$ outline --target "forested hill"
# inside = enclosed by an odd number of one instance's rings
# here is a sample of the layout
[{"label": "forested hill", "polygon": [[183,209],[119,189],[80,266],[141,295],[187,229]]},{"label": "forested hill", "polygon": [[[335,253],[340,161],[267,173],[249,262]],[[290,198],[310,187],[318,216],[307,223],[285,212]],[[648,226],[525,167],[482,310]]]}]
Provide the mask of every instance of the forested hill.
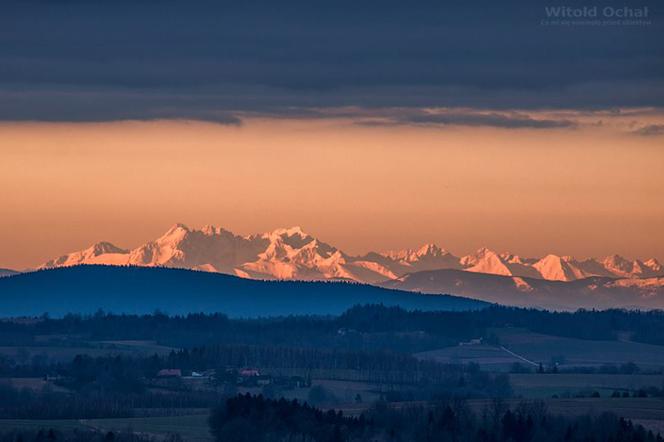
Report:
[{"label": "forested hill", "polygon": [[47,313],[53,316],[61,316],[67,313],[92,313],[100,309],[111,312],[143,314],[158,310],[171,314],[221,311],[232,317],[251,317],[301,314],[336,315],[357,304],[381,304],[428,311],[437,310],[467,310],[483,308],[487,303],[470,299],[444,295],[425,295],[345,282],[259,281],[220,274],[178,269],[86,265],[26,273],[0,279],[0,317],[31,316]]}]

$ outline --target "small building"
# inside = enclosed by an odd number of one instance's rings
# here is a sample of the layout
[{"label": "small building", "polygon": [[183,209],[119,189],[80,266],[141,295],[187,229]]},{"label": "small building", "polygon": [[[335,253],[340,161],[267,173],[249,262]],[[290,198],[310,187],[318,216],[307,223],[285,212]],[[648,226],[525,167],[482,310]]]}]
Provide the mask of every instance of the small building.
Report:
[{"label": "small building", "polygon": [[239,375],[242,377],[256,377],[260,376],[260,372],[256,369],[250,368],[244,368],[239,371]]},{"label": "small building", "polygon": [[164,378],[171,378],[178,377],[176,378],[182,377],[182,374],[181,369],[162,369],[157,373],[157,377]]}]

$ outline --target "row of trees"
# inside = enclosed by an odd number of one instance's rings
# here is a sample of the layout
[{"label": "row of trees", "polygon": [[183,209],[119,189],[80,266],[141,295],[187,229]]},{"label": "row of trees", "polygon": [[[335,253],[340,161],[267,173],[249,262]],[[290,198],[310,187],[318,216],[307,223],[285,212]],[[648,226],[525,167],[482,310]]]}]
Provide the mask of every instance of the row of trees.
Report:
[{"label": "row of trees", "polygon": [[190,391],[159,393],[145,391],[139,394],[135,393],[121,393],[110,391],[85,390],[73,392],[47,390],[35,391],[28,389],[18,389],[5,385],[0,385],[0,418],[7,419],[76,419],[117,418],[136,417],[136,409],[152,409],[162,414],[166,411],[174,412],[178,409],[189,408],[208,408],[214,406],[223,400],[223,396],[212,392]]},{"label": "row of trees", "polygon": [[397,410],[380,403],[358,417],[345,417],[341,412],[329,411],[325,412],[296,401],[268,400],[260,396],[241,395],[230,399],[221,407],[213,411],[210,420],[211,430],[217,441],[232,442],[304,441],[313,442],[395,441],[425,442],[444,441],[470,442],[593,441],[660,442],[664,439],[626,420],[610,414],[603,414],[598,416],[564,417],[550,415],[542,403],[524,403],[511,410],[498,401],[478,415],[469,409],[463,401],[454,401],[420,406]]},{"label": "row of trees", "polygon": [[191,347],[205,343],[276,345],[297,342],[303,347],[334,347],[352,349],[389,349],[395,351],[419,351],[444,346],[468,339],[487,335],[487,330],[494,327],[514,326],[548,334],[585,339],[616,339],[619,332],[629,332],[634,340],[656,344],[664,344],[664,311],[643,312],[618,310],[598,311],[557,312],[496,306],[474,311],[439,312],[406,311],[400,308],[371,305],[354,307],[338,317],[301,316],[246,320],[233,320],[222,314],[194,314],[170,317],[160,313],[149,315],[112,315],[99,312],[92,316],[68,315],[62,319],[41,318],[35,321],[19,322],[3,321],[0,325],[0,345],[34,345],[36,336],[64,336],[62,345],[72,344],[76,336],[80,337],[79,345],[92,340],[149,339],[177,347]]},{"label": "row of trees", "polygon": [[[428,360],[421,360],[409,355],[380,351],[368,352],[325,349],[235,345],[216,345],[172,352],[168,355],[143,357],[109,356],[93,357],[79,354],[71,362],[34,367],[27,371],[37,372],[41,369],[44,376],[52,376],[56,386],[66,389],[61,391],[47,389],[43,391],[17,390],[9,386],[0,386],[0,418],[66,418],[129,417],[135,408],[172,408],[209,407],[217,403],[226,391],[232,394],[237,378],[237,374],[229,377],[227,373],[246,367],[276,372],[281,371],[309,378],[312,373],[325,373],[328,378],[365,381],[379,385],[392,394],[391,400],[427,400],[433,397],[508,397],[513,393],[507,375],[494,375],[481,371],[477,364],[461,365],[442,364]],[[178,368],[183,373],[213,369],[217,387],[194,391],[181,382],[169,382],[168,387],[171,391],[167,394],[152,392],[150,388],[159,371],[166,368]],[[20,375],[26,366],[16,366],[9,369],[11,375]]]},{"label": "row of trees", "polygon": [[304,371],[317,370],[325,370],[333,375],[335,371],[352,371],[356,380],[382,384],[434,385],[451,388],[464,387],[467,395],[499,397],[505,397],[511,394],[508,377],[504,375],[491,376],[481,370],[477,364],[443,364],[430,360],[422,360],[406,354],[380,351],[350,351],[346,350],[287,347],[232,345],[218,345],[193,348],[171,353],[166,359],[168,365],[180,368],[196,370],[204,368],[216,368],[220,371],[227,367],[259,367],[263,369],[299,369]]}]

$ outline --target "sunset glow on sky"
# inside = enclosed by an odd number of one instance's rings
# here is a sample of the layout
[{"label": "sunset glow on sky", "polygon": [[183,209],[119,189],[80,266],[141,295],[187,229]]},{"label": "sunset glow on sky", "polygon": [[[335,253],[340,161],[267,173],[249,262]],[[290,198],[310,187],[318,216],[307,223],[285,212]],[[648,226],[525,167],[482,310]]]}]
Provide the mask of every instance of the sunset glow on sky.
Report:
[{"label": "sunset glow on sky", "polygon": [[619,253],[629,257],[664,259],[664,184],[662,138],[633,135],[632,117],[577,116],[580,126],[570,129],[509,129],[485,127],[359,124],[350,119],[247,119],[240,126],[180,121],[93,123],[8,123],[0,125],[0,186],[3,190],[3,215],[0,219],[0,267],[21,268],[33,267],[53,257],[106,239],[122,247],[134,247],[163,233],[172,223],[181,222],[196,227],[212,223],[244,235],[299,224],[304,230],[351,253],[409,247],[433,241],[459,255],[483,246],[533,257],[549,252],[584,257]]},{"label": "sunset glow on sky", "polygon": [[358,1],[312,2],[297,0],[258,3],[202,1],[31,2],[9,1],[0,16],[0,187],[0,267],[24,269],[104,240],[129,249],[157,237],[178,221],[197,228],[210,223],[244,235],[295,225],[351,254],[437,243],[459,256],[484,246],[532,257],[548,253],[586,257],[618,253],[631,258],[664,258],[664,75],[663,23],[656,0],[638,2],[653,13],[642,23],[564,26],[547,15],[548,2],[524,2]]}]

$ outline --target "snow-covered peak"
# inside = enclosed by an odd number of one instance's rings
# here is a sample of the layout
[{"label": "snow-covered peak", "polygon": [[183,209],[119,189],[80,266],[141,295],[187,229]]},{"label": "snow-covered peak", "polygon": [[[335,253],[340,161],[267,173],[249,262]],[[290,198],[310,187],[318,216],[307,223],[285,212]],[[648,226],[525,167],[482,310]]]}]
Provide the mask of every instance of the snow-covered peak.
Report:
[{"label": "snow-covered peak", "polygon": [[444,249],[433,243],[428,243],[423,245],[416,251],[416,255],[420,257],[427,256],[438,257],[447,255],[450,253]]},{"label": "snow-covered peak", "polygon": [[190,228],[186,225],[182,223],[177,223],[170,227],[164,235],[165,236],[178,232],[182,231],[189,232]]},{"label": "snow-covered peak", "polygon": [[651,258],[646,261],[643,264],[647,267],[652,271],[660,275],[663,270],[664,270],[662,266],[658,261],[658,260],[654,258]]},{"label": "snow-covered peak", "polygon": [[451,254],[446,250],[433,243],[426,243],[416,249],[408,249],[389,251],[380,254],[391,259],[403,261],[409,263],[415,262],[427,257],[432,258],[436,258],[448,256]]},{"label": "snow-covered peak", "polygon": [[180,223],[177,223],[167,230],[161,237],[156,240],[156,242],[161,243],[172,243],[181,241],[185,237],[191,232],[188,226]]},{"label": "snow-covered peak", "polygon": [[490,259],[496,259],[500,261],[502,260],[498,253],[486,247],[480,247],[474,254],[470,254],[465,256],[461,258],[461,264],[465,267],[471,267],[476,265],[483,260]]},{"label": "snow-covered peak", "polygon": [[578,278],[577,276],[569,264],[564,258],[554,254],[549,254],[537,261],[533,266],[540,274],[543,279],[561,281],[570,281]]},{"label": "snow-covered peak", "polygon": [[94,244],[86,249],[64,255],[49,261],[39,267],[43,268],[60,267],[77,265],[82,264],[106,263],[105,258],[108,258],[110,264],[122,264],[125,258],[129,252],[114,245],[109,242],[102,241]]},{"label": "snow-covered peak", "polygon": [[617,278],[650,278],[664,275],[662,265],[655,259],[631,261],[618,255],[612,255],[602,260],[588,259],[580,261],[570,256],[547,255],[542,258],[526,258],[510,253],[500,253],[485,247],[460,259],[436,244],[427,243],[417,248],[381,253],[370,252],[360,257],[352,256],[306,233],[298,226],[278,229],[260,234],[239,236],[223,228],[207,225],[197,230],[180,223],[172,226],[161,236],[130,251],[118,247],[108,242],[100,242],[80,251],[73,252],[47,262],[41,267],[54,267],[84,264],[101,264],[179,267],[221,272],[257,278],[332,279],[342,278],[365,282],[380,282],[420,271],[451,269],[516,277],[568,281],[594,276]]},{"label": "snow-covered peak", "polygon": [[474,255],[469,255],[461,259],[463,264],[468,267],[465,269],[472,272],[495,274],[500,275],[513,276],[513,273],[507,264],[499,254],[492,250],[484,247],[479,249]]},{"label": "snow-covered peak", "polygon": [[619,255],[615,254],[606,257],[603,261],[604,265],[625,271],[630,271],[633,265],[633,262]]},{"label": "snow-covered peak", "polygon": [[615,276],[627,278],[632,278],[661,276],[664,272],[661,264],[654,258],[643,261],[637,259],[632,261],[619,255],[610,255],[601,261],[602,266],[610,276]]},{"label": "snow-covered peak", "polygon": [[311,236],[304,232],[300,226],[294,226],[289,228],[279,228],[274,230],[267,235],[275,237],[279,236],[280,237],[286,236],[284,237],[289,237],[298,236],[303,238]]}]

